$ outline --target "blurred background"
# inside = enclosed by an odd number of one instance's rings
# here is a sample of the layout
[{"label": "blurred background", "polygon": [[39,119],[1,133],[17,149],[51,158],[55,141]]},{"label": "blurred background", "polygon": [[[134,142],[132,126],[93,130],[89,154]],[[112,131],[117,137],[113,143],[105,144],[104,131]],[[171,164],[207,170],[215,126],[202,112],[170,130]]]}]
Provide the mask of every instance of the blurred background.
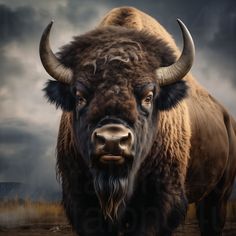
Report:
[{"label": "blurred background", "polygon": [[[179,47],[182,48],[182,41],[180,31],[175,18],[181,18],[191,31],[196,45],[196,58],[192,72],[200,83],[204,85],[230,112],[236,119],[236,42],[236,5],[234,0],[200,0],[196,1],[182,0],[177,1],[165,0],[108,1],[86,0],[42,0],[38,1],[22,0],[0,0],[0,183],[0,195],[10,193],[9,189],[21,186],[21,193],[33,198],[60,198],[60,187],[56,179],[55,165],[56,161],[55,152],[57,134],[61,111],[46,102],[42,89],[46,81],[49,77],[41,65],[38,53],[38,46],[42,32],[51,19],[55,21],[51,36],[52,51],[57,52],[60,47],[70,41],[72,37],[93,29],[107,12],[114,7],[126,5],[134,6],[156,18],[174,37]],[[11,182],[11,187],[4,183]]]}]

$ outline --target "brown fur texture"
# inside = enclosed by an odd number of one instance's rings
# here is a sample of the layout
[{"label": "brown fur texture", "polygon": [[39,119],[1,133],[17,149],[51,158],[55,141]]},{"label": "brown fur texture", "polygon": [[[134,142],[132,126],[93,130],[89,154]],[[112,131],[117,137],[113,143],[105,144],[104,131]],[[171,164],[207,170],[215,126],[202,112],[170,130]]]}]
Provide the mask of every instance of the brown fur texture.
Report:
[{"label": "brown fur texture", "polygon": [[[220,235],[224,224],[225,214],[219,209],[224,209],[231,190],[236,171],[236,151],[235,122],[222,106],[216,101],[188,74],[181,82],[165,87],[159,87],[154,71],[159,67],[170,65],[177,59],[179,52],[174,41],[167,31],[154,19],[134,8],[126,7],[114,9],[108,13],[96,29],[84,35],[75,38],[73,42],[63,48],[59,55],[62,63],[74,71],[73,86],[49,83],[45,90],[50,101],[63,109],[57,147],[58,157],[58,172],[61,178],[63,190],[63,203],[68,217],[75,230],[80,236],[87,235],[123,235],[127,236],[136,235],[170,235],[184,218],[187,207],[187,196],[190,203],[198,201],[198,212],[204,219],[199,218],[202,235]],[[122,170],[113,169],[108,172],[102,172],[92,166],[89,157],[91,131],[106,117],[114,117],[125,123],[135,133],[135,143],[136,157],[132,164],[125,165]],[[145,95],[143,91],[146,85],[154,85],[155,99],[152,108],[148,112],[140,108],[140,100]],[[76,98],[73,94],[73,90],[79,90],[87,99],[86,107],[79,110]],[[212,213],[217,205],[216,225],[213,225]]]}]

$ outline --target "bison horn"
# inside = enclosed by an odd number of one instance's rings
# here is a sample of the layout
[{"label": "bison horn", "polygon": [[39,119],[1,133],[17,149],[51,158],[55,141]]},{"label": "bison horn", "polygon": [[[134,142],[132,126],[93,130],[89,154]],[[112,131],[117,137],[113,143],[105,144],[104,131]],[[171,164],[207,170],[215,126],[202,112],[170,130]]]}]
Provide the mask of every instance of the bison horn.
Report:
[{"label": "bison horn", "polygon": [[45,69],[48,73],[51,76],[55,79],[61,82],[66,83],[70,83],[73,75],[72,71],[70,68],[66,68],[58,59],[51,50],[49,40],[50,33],[53,22],[54,21],[51,21],[46,28],[43,33],[41,38],[39,50],[42,63]]},{"label": "bison horn", "polygon": [[173,64],[169,66],[165,67],[161,67],[156,70],[156,74],[160,85],[161,86],[169,85],[176,82],[180,80],[188,73],[192,66],[195,54],[195,49],[193,40],[190,33],[185,25],[181,20],[177,19],[177,21],[181,29],[184,43],[183,50],[181,55],[179,59]]}]

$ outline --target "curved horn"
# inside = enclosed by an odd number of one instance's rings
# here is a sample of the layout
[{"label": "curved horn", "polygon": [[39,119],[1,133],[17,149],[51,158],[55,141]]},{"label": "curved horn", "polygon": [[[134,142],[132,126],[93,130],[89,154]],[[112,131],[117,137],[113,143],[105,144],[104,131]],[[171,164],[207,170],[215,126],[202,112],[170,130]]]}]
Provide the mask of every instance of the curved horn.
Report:
[{"label": "curved horn", "polygon": [[48,73],[51,76],[55,79],[61,82],[66,83],[70,83],[72,78],[73,74],[71,69],[65,67],[58,59],[51,50],[49,40],[50,33],[53,22],[52,20],[45,29],[43,33],[40,41],[40,45],[39,50],[41,61],[45,69]]},{"label": "curved horn", "polygon": [[179,25],[181,30],[184,43],[183,50],[181,55],[179,59],[173,64],[169,66],[165,67],[161,67],[156,70],[156,73],[160,86],[163,86],[171,84],[176,82],[180,80],[188,73],[192,66],[195,55],[195,48],[193,40],[190,33],[184,23],[179,19],[177,19],[177,21]]}]

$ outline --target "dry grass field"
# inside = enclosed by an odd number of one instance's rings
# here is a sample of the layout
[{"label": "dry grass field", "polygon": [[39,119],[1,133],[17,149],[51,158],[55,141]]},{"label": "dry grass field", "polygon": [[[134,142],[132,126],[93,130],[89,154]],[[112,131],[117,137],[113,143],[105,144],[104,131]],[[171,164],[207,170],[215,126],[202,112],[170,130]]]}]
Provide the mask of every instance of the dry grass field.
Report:
[{"label": "dry grass field", "polygon": [[45,235],[50,236],[50,235],[59,236],[74,236],[73,232],[67,222],[62,208],[59,203],[52,203],[43,201],[33,202],[29,200],[22,201],[16,198],[16,199],[8,201],[0,201],[0,236],[41,236]]},{"label": "dry grass field", "polygon": [[[35,202],[29,201],[31,200],[22,201],[16,198],[15,200],[7,201],[0,201],[0,236],[41,236],[45,235],[50,236],[75,236],[67,222],[63,212],[63,210],[59,203],[50,203],[42,201]],[[182,225],[177,229],[176,236],[198,236],[199,232],[197,224],[195,217],[195,209],[193,205],[190,205],[185,225]],[[230,202],[228,206],[228,211],[227,222],[224,233],[225,236],[236,236],[236,201],[234,202]]]},{"label": "dry grass field", "polygon": [[41,201],[35,202],[28,200],[21,201],[17,198],[13,200],[3,201],[0,202],[0,226],[6,227],[10,228],[20,226],[26,224],[46,223],[55,222],[55,220],[59,222],[64,220],[63,211],[59,203],[53,203]]}]

